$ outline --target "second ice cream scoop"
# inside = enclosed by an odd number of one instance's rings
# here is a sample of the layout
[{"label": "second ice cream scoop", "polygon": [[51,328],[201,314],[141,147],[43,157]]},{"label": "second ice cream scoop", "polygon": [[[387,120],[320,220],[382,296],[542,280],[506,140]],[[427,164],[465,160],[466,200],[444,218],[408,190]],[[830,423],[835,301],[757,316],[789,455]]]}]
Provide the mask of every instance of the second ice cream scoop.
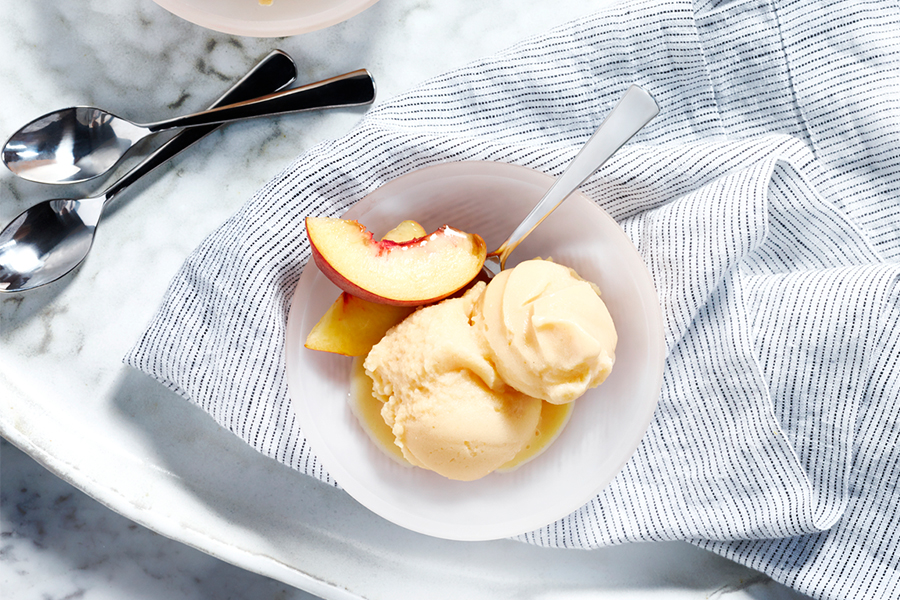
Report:
[{"label": "second ice cream scoop", "polygon": [[500,376],[509,386],[524,394],[555,404],[568,404],[604,381],[612,371],[618,337],[612,318],[596,286],[578,276],[572,269],[550,261],[528,260],[501,272],[491,282],[480,299],[474,322],[482,332],[490,348],[489,356]]}]

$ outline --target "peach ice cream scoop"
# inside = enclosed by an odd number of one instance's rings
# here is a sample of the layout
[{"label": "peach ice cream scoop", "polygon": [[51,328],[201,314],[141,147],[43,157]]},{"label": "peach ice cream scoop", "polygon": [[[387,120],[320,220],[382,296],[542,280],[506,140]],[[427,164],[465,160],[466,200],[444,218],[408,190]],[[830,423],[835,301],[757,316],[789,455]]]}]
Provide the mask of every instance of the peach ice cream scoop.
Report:
[{"label": "peach ice cream scoop", "polygon": [[606,379],[613,367],[617,337],[613,322],[596,286],[580,278],[572,269],[549,261],[537,259],[523,262],[512,269],[502,271],[491,280],[477,306],[475,322],[490,346],[489,358],[495,365],[500,376],[508,385],[525,394],[556,404],[571,402]]},{"label": "peach ice cream scoop", "polygon": [[489,349],[484,339],[472,324],[476,302],[484,290],[484,283],[478,283],[462,296],[420,309],[392,329],[367,355],[364,366],[373,383],[373,392],[384,404],[382,414],[405,458],[414,465],[432,470],[448,478],[467,481],[483,477],[512,459],[534,435],[541,412],[541,401],[518,392],[505,384],[488,358]]}]

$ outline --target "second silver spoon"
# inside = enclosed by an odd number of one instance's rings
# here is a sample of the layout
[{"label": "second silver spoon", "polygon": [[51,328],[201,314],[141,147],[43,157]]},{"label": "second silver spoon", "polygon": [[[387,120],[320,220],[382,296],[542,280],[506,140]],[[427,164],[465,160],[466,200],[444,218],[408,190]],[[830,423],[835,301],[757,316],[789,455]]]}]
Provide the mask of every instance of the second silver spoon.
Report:
[{"label": "second silver spoon", "polygon": [[362,69],[322,81],[197,113],[147,124],[137,124],[95,107],[73,107],[55,111],[34,120],[12,135],[2,149],[2,161],[14,174],[31,181],[50,184],[83,182],[100,176],[116,165],[131,147],[150,134],[164,130],[229,122],[244,119],[340,106],[344,107],[371,103],[375,96],[374,80],[366,70]]}]

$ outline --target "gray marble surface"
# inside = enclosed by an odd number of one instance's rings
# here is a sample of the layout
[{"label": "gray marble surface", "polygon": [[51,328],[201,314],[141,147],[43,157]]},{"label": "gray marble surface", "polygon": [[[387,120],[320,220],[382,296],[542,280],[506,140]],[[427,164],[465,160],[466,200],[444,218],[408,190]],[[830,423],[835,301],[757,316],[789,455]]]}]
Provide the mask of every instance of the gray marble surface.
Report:
[{"label": "gray marble surface", "polygon": [[57,600],[87,598],[95,600],[137,598],[200,600],[212,599],[227,600],[250,599],[307,600],[317,597],[278,581],[233,566],[209,555],[162,536],[114,512],[53,474],[7,441],[0,440],[0,594],[3,598]]},{"label": "gray marble surface", "polygon": [[[169,281],[191,250],[292,159],[318,142],[340,136],[357,122],[365,108],[236,123],[215,133],[128,191],[105,217],[89,260],[70,277],[29,294],[0,297],[0,421],[7,439],[0,444],[0,592],[3,598],[85,599],[310,598],[309,591],[327,598],[493,598],[600,599],[797,598],[801,596],[755,572],[682,543],[636,545],[590,552],[552,551],[507,541],[453,545],[413,535],[375,518],[338,491],[291,472],[258,454],[181,399],[120,362],[158,305]],[[0,139],[44,112],[70,105],[96,105],[138,121],[151,121],[202,109],[269,50],[281,47],[297,60],[302,83],[365,67],[374,73],[383,100],[420,82],[599,8],[606,2],[513,0],[435,2],[416,0],[384,0],[347,22],[322,31],[281,39],[253,39],[210,32],[171,15],[149,0],[34,0],[0,3]],[[60,189],[25,182],[0,172],[0,222],[5,223],[40,199],[97,191],[103,181]]]}]

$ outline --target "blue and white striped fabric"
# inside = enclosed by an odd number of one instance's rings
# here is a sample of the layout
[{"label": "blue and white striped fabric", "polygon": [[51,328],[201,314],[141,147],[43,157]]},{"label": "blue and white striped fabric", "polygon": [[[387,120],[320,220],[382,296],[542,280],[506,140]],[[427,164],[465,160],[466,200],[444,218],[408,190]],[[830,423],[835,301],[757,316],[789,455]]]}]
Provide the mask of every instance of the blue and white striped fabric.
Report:
[{"label": "blue and white striped fabric", "polygon": [[557,176],[627,86],[636,82],[653,93],[664,112],[582,188],[619,222],[641,252],[654,278],[663,308],[668,352],[663,390],[655,419],[633,458],[608,488],[579,511],[521,539],[545,546],[589,548],[632,541],[687,540],[767,573],[779,581],[816,598],[900,598],[900,214],[900,7],[895,1],[781,0],[634,0],[577,21],[427,83],[374,108],[348,136],[314,147],[283,171],[194,252],[173,281],[158,314],[125,360],[189,398],[258,450],[290,466],[331,483],[296,426],[288,404],[281,345],[293,288],[310,254],[302,226],[307,214],[338,216],[359,199],[392,178],[432,163],[463,160],[516,162]]}]

